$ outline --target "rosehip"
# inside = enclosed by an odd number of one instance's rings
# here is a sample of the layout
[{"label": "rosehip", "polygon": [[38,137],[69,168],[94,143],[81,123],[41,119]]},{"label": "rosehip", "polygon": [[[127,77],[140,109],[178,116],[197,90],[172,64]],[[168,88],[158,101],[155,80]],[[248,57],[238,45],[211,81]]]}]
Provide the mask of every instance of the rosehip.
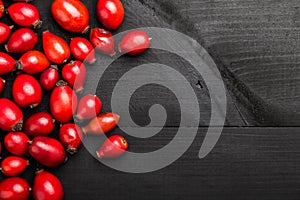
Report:
[{"label": "rosehip", "polygon": [[87,39],[79,37],[76,37],[72,39],[70,43],[70,48],[72,53],[75,58],[81,61],[85,61],[91,64],[95,62],[96,60],[93,46]]},{"label": "rosehip", "polygon": [[24,130],[25,133],[31,136],[46,135],[50,134],[53,131],[55,127],[55,121],[49,113],[45,112],[39,112],[32,115],[25,121],[23,130]]},{"label": "rosehip", "polygon": [[11,35],[6,45],[5,46],[6,51],[12,53],[21,53],[26,52],[34,48],[38,41],[38,37],[36,33],[34,33],[31,29],[27,28],[20,28]]},{"label": "rosehip", "polygon": [[96,152],[97,156],[100,158],[112,158],[117,157],[121,155],[126,151],[128,147],[128,143],[125,138],[119,135],[115,135],[108,137],[102,145]]},{"label": "rosehip", "polygon": [[29,74],[36,74],[41,72],[47,68],[50,64],[50,63],[45,55],[41,52],[36,50],[31,50],[33,51],[29,51],[23,54],[16,64],[16,68],[19,70],[21,70]]},{"label": "rosehip", "polygon": [[64,148],[60,142],[58,140],[51,138],[43,136],[35,136],[28,148],[29,154],[37,161],[43,165],[44,165],[48,167],[55,167],[61,164],[66,160],[66,156]]},{"label": "rosehip", "polygon": [[52,3],[51,10],[52,15],[57,23],[64,29],[71,32],[83,33],[87,31],[89,27],[89,13],[87,9],[84,4],[80,1],[76,0],[56,0]]},{"label": "rosehip", "polygon": [[4,7],[3,1],[1,0],[0,1],[0,17],[1,19],[3,15],[5,10]]},{"label": "rosehip", "polygon": [[21,2],[19,3],[15,3],[9,6],[7,10],[10,17],[14,22],[20,26],[26,27],[30,27],[32,26],[35,28],[40,28],[42,24],[42,22],[40,19],[40,14],[38,10],[34,5],[26,3]]},{"label": "rosehip", "polygon": [[96,10],[97,16],[99,20],[103,25],[109,29],[111,29],[116,30],[121,24],[124,18],[124,9],[122,4],[120,0],[98,0]]},{"label": "rosehip", "polygon": [[1,52],[0,53],[0,75],[3,75],[13,72],[15,68],[15,64],[16,62],[14,58],[13,58],[9,55],[5,53]]},{"label": "rosehip", "polygon": [[38,172],[37,172],[35,177],[34,178],[32,191],[33,195],[34,200],[62,200],[64,195],[64,193],[62,185],[58,178],[52,174],[43,170],[42,170]]},{"label": "rosehip", "polygon": [[90,33],[90,35],[89,37],[91,42],[96,49],[103,53],[108,55],[113,56],[116,54],[115,49],[115,44],[114,39],[111,33],[108,31],[104,29],[98,28],[93,28]]},{"label": "rosehip", "polygon": [[10,100],[6,98],[0,98],[0,129],[4,130],[5,131],[19,131],[22,129],[23,119],[23,114],[19,107]]},{"label": "rosehip", "polygon": [[118,114],[112,113],[103,113],[96,117],[91,120],[86,126],[82,128],[82,130],[84,133],[95,134],[104,134],[115,128],[118,122],[120,117]]},{"label": "rosehip", "polygon": [[90,119],[96,117],[100,112],[102,107],[102,103],[100,99],[95,95],[87,94],[80,99],[77,110],[76,118],[80,120],[80,121],[83,120]]},{"label": "rosehip", "polygon": [[77,150],[80,146],[82,142],[81,140],[82,138],[82,132],[80,128],[80,127],[73,123],[69,123],[62,125],[59,130],[59,138],[62,144],[66,147],[68,152],[72,154],[77,152]]},{"label": "rosehip", "polygon": [[6,81],[2,78],[0,76],[0,95],[1,95],[5,87],[5,85]]},{"label": "rosehip", "polygon": [[[4,43],[9,37],[11,32],[11,30],[13,27],[14,26],[9,26],[5,24],[0,22],[0,44]],[[1,5],[0,7],[0,13],[1,11]]]},{"label": "rosehip", "polygon": [[139,30],[134,30],[129,32],[121,39],[121,40],[119,44],[119,51],[122,53],[126,53],[130,55],[134,55],[139,54],[143,52],[150,47],[150,39],[147,33],[143,31]]},{"label": "rosehip", "polygon": [[46,90],[52,90],[55,86],[56,84],[59,80],[59,74],[56,67],[52,66],[51,67],[47,69],[43,72],[42,73],[40,77],[40,83],[42,88]]},{"label": "rosehip", "polygon": [[67,86],[65,82],[61,81],[59,81],[57,85],[52,92],[50,98],[50,110],[52,115],[57,121],[61,123],[65,123],[72,119],[72,118],[77,106],[77,97],[74,91],[68,86]]},{"label": "rosehip", "polygon": [[56,64],[62,64],[67,61],[67,60],[70,56],[70,49],[66,41],[60,37],[49,32],[50,31],[44,31],[42,37],[43,48],[46,55],[50,61]]},{"label": "rosehip", "polygon": [[12,154],[20,156],[27,156],[29,143],[29,139],[27,135],[22,132],[11,132],[7,134],[4,139],[4,145],[7,150]]},{"label": "rosehip", "polygon": [[25,200],[29,198],[30,194],[30,186],[28,182],[23,178],[17,177],[11,177],[5,179],[0,182],[0,199],[3,200]]},{"label": "rosehip", "polygon": [[1,164],[1,170],[4,175],[9,176],[16,176],[20,174],[25,171],[25,170],[28,166],[29,165],[29,161],[28,160],[21,157],[13,156],[9,156],[4,159]]},{"label": "rosehip", "polygon": [[76,91],[74,92],[79,92],[83,90],[83,88],[86,78],[86,68],[84,64],[82,62],[78,61],[72,61],[69,63],[64,65],[64,66],[62,69],[62,76],[65,81]]},{"label": "rosehip", "polygon": [[36,79],[32,76],[25,74],[21,74],[16,77],[12,86],[12,95],[14,100],[20,107],[24,108],[31,107],[29,108],[34,108],[39,105],[42,99],[42,90],[40,85]]}]

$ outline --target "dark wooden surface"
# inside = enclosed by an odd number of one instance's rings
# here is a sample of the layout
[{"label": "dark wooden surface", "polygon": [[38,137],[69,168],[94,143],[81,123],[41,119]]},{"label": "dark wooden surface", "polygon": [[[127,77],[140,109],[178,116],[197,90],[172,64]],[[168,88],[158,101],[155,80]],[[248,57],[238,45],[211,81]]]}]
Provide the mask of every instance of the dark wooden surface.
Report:
[{"label": "dark wooden surface", "polygon": [[[244,1],[240,0],[190,0],[186,1],[176,0],[123,0],[126,16],[123,25],[114,34],[133,28],[151,26],[169,28],[185,33],[197,40],[210,54],[220,70],[228,92],[226,126],[214,150],[204,159],[198,159],[198,152],[210,120],[210,96],[200,75],[194,72],[192,67],[183,59],[169,53],[152,49],[137,57],[124,56],[114,62],[99,83],[97,94],[103,101],[103,111],[109,111],[111,93],[115,84],[124,73],[133,67],[145,63],[154,62],[168,65],[179,71],[189,80],[198,98],[201,112],[200,130],[194,143],[182,157],[170,166],[155,172],[144,174],[129,174],[116,171],[107,167],[96,161],[84,147],[65,164],[55,169],[49,169],[59,177],[65,188],[65,199],[79,200],[84,199],[210,199],[218,200],[229,199],[260,199],[280,200],[299,199],[300,194],[299,147],[300,143],[299,132],[300,119],[299,100],[300,89],[299,46],[299,13],[300,2],[296,0],[286,1],[267,0],[263,1],[255,0]],[[146,152],[161,148],[173,138],[180,121],[180,110],[175,96],[166,88],[154,85],[148,85],[139,89],[131,99],[130,110],[133,120],[141,126],[149,123],[148,110],[151,105],[159,103],[165,107],[168,113],[167,125],[160,134],[148,139],[131,138],[117,128],[114,132],[128,137],[131,151]],[[37,31],[41,41],[41,32],[47,29],[68,40],[78,35],[65,32],[55,24],[49,10],[52,0],[41,1],[37,0],[33,2],[40,10],[44,23],[42,29]],[[92,27],[101,27],[95,16],[96,0],[84,0],[85,5],[89,8]],[[42,105],[35,109],[24,111],[26,117],[37,111],[49,110],[48,103],[49,93],[45,92]],[[11,97],[10,89],[15,75],[8,75],[4,77],[8,82],[3,96]],[[34,163],[22,176],[32,181],[32,170],[36,167]],[[35,49],[41,50],[43,45],[39,42]],[[12,24],[7,16],[2,21]],[[98,55],[99,65],[102,55]],[[10,1],[4,0],[7,6]],[[57,137],[55,132],[50,136]],[[2,142],[4,133],[0,135]],[[199,80],[202,86],[197,85]],[[1,45],[0,50],[5,51]]]}]

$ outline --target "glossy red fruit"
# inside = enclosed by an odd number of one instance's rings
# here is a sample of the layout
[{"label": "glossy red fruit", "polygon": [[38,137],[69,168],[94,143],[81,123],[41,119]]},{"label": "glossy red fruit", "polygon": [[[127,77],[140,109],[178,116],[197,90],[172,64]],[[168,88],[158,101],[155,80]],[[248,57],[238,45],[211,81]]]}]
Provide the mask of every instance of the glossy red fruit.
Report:
[{"label": "glossy red fruit", "polygon": [[0,75],[3,75],[13,72],[15,68],[15,64],[16,62],[14,58],[13,58],[9,55],[5,53],[1,52],[0,53]]},{"label": "glossy red fruit", "polygon": [[25,200],[29,198],[30,194],[30,186],[28,182],[23,178],[17,177],[10,177],[12,178],[7,178],[1,181],[0,184],[0,199],[3,200]]},{"label": "glossy red fruit", "polygon": [[27,156],[28,152],[29,140],[28,136],[22,132],[11,132],[7,134],[4,139],[4,145],[7,150],[12,154],[19,156]]},{"label": "glossy red fruit", "polygon": [[[4,43],[9,37],[11,32],[11,30],[13,27],[14,26],[9,26],[4,23],[0,22],[0,44]],[[1,4],[0,6],[0,14],[1,12]],[[1,3],[1,0],[0,1]]]},{"label": "glossy red fruit", "polygon": [[36,33],[31,29],[27,28],[21,28],[14,32],[13,32],[5,46],[6,51],[12,53],[21,53],[26,52],[34,48],[37,43],[38,39],[38,37]]},{"label": "glossy red fruit", "polygon": [[25,171],[25,170],[29,164],[29,161],[26,159],[21,157],[15,156],[9,156],[4,159],[1,164],[1,170],[4,175],[9,176],[16,176],[20,174]]},{"label": "glossy red fruit", "polygon": [[81,37],[76,37],[72,39],[70,43],[70,47],[72,54],[76,59],[90,63],[90,64],[95,63],[96,59],[95,57],[93,45],[86,39]]},{"label": "glossy red fruit", "polygon": [[97,16],[99,20],[103,25],[109,29],[111,29],[116,30],[121,24],[124,18],[124,9],[122,4],[120,0],[98,0],[97,6],[96,10]]},{"label": "glossy red fruit", "polygon": [[16,68],[19,70],[21,70],[29,74],[36,74],[41,72],[47,68],[50,64],[50,63],[46,56],[41,52],[36,50],[31,50],[33,51],[29,51],[23,54],[16,64]]},{"label": "glossy red fruit", "polygon": [[70,56],[70,49],[66,41],[62,38],[49,32],[50,31],[44,31],[42,37],[43,48],[46,55],[50,61],[56,64],[62,64],[68,60]]},{"label": "glossy red fruit", "polygon": [[135,30],[128,32],[122,39],[119,44],[119,51],[122,53],[126,53],[130,55],[136,55],[141,53],[148,49],[150,45],[150,39],[147,33],[143,31],[139,30]]},{"label": "glossy red fruit", "polygon": [[55,167],[63,163],[66,159],[66,154],[64,148],[60,142],[58,140],[51,138],[43,136],[35,136],[28,148],[29,154],[36,160],[40,163],[48,167]]},{"label": "glossy red fruit", "polygon": [[120,116],[118,114],[112,113],[103,113],[96,117],[91,120],[86,126],[82,128],[82,130],[84,133],[95,134],[104,134],[115,128],[117,124],[119,121]]},{"label": "glossy red fruit", "polygon": [[62,185],[58,178],[52,174],[43,170],[37,172],[35,177],[34,178],[32,191],[34,200],[62,200],[64,196],[64,193]]},{"label": "glossy red fruit", "polygon": [[81,98],[78,104],[77,112],[76,116],[80,121],[83,120],[94,118],[100,113],[102,106],[102,102],[96,95],[88,94]]},{"label": "glossy red fruit", "polygon": [[63,125],[62,125],[59,130],[59,138],[62,144],[66,147],[68,152],[72,154],[77,152],[77,150],[80,146],[82,142],[81,140],[82,138],[82,132],[80,127],[73,123],[68,123]]},{"label": "glossy red fruit", "polygon": [[10,5],[7,10],[10,17],[14,22],[20,26],[27,27],[41,28],[42,22],[40,19],[40,14],[38,10],[34,5],[26,3],[21,2],[19,3],[15,3]]},{"label": "glossy red fruit", "polygon": [[89,13],[87,9],[84,4],[80,1],[76,0],[56,0],[52,3],[51,10],[52,15],[57,23],[64,29],[71,32],[82,33],[86,32],[88,30],[89,26]]},{"label": "glossy red fruit", "polygon": [[34,0],[12,0],[15,2],[26,2],[27,3],[32,1]]},{"label": "glossy red fruit", "polygon": [[0,17],[1,19],[3,15],[5,10],[4,7],[3,1],[1,0],[0,1]]},{"label": "glossy red fruit", "polygon": [[62,78],[76,91],[74,92],[79,92],[83,90],[84,85],[86,78],[86,68],[84,64],[82,62],[78,61],[71,61],[71,62],[65,65],[64,66],[62,69]]},{"label": "glossy red fruit", "polygon": [[117,157],[121,155],[126,151],[128,147],[128,143],[125,138],[119,135],[115,135],[108,137],[102,145],[96,152],[97,156],[100,158],[112,158]]},{"label": "glossy red fruit", "polygon": [[2,78],[0,76],[0,95],[1,95],[5,87],[5,85],[6,81]]},{"label": "glossy red fruit", "polygon": [[54,130],[55,126],[55,121],[49,113],[45,112],[39,112],[32,115],[25,121],[23,129],[24,132],[29,135],[32,136],[44,135],[44,136],[49,134]]},{"label": "glossy red fruit", "polygon": [[1,129],[5,131],[19,131],[22,129],[23,121],[23,114],[19,107],[14,103],[10,100],[6,98],[0,98],[0,129]]},{"label": "glossy red fruit", "polygon": [[98,28],[93,28],[90,33],[90,35],[89,37],[91,42],[96,49],[101,52],[108,55],[113,56],[116,54],[115,49],[115,44],[114,39],[111,33],[111,32],[108,31],[104,29]]},{"label": "glossy red fruit", "polygon": [[40,81],[41,87],[45,90],[52,90],[55,86],[56,84],[59,80],[59,74],[56,67],[52,66],[51,67],[42,72],[41,76],[40,77]]},{"label": "glossy red fruit", "polygon": [[67,86],[65,82],[61,81],[59,81],[57,85],[52,92],[50,98],[50,110],[52,115],[57,121],[61,123],[65,123],[72,119],[74,113],[77,106],[77,97],[74,91],[68,86]]},{"label": "glossy red fruit", "polygon": [[20,107],[25,108],[34,108],[39,105],[42,99],[42,91],[41,87],[39,83],[33,76],[25,74],[21,74],[16,77],[12,86],[12,95],[14,100]]}]

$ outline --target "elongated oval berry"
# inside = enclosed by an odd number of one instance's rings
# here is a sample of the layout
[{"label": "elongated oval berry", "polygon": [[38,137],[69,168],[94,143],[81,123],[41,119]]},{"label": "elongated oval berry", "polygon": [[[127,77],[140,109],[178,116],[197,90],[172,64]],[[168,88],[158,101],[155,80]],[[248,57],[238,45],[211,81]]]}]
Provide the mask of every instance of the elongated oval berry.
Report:
[{"label": "elongated oval berry", "polygon": [[71,61],[71,62],[65,65],[64,66],[62,69],[62,76],[65,81],[76,91],[74,92],[79,92],[83,90],[84,85],[86,78],[86,68],[84,64],[82,62],[78,61]]},{"label": "elongated oval berry", "polygon": [[67,86],[65,82],[61,81],[60,80],[56,87],[55,87],[52,92],[50,98],[50,110],[52,115],[57,121],[61,123],[65,123],[72,119],[73,115],[76,110],[77,104],[77,97],[74,91],[68,86]]},{"label": "elongated oval berry", "polygon": [[[9,37],[11,32],[11,30],[13,27],[14,26],[9,26],[4,23],[0,22],[0,44],[4,43]],[[1,4],[0,6],[0,14],[1,12]],[[0,1],[1,3],[1,0]]]},{"label": "elongated oval berry", "polygon": [[0,1],[0,17],[1,19],[3,15],[5,10],[4,7],[3,1],[1,0]]},{"label": "elongated oval berry", "polygon": [[66,41],[62,38],[49,32],[50,31],[45,31],[42,36],[42,38],[43,48],[46,55],[50,61],[56,64],[62,64],[68,60],[70,56],[70,49]]},{"label": "elongated oval berry", "polygon": [[0,98],[0,129],[4,130],[5,131],[19,131],[22,129],[23,119],[23,114],[19,107],[14,103],[10,100],[6,98]]},{"label": "elongated oval berry", "polygon": [[0,76],[0,95],[1,95],[5,87],[5,85],[6,81],[2,78]]},{"label": "elongated oval berry", "polygon": [[52,3],[51,10],[52,15],[57,23],[64,29],[71,32],[82,33],[86,32],[88,30],[89,26],[89,13],[87,9],[84,4],[80,1],[76,0],[56,0]]},{"label": "elongated oval berry", "polygon": [[78,60],[87,62],[91,64],[95,62],[96,60],[95,56],[94,51],[93,45],[86,39],[81,37],[76,37],[72,39],[70,43],[70,48],[73,56]]},{"label": "elongated oval berry", "polygon": [[82,138],[82,132],[80,127],[73,123],[68,123],[63,125],[62,125],[59,130],[59,138],[62,144],[66,147],[68,152],[72,154],[76,153],[82,142],[81,140]]},{"label": "elongated oval berry", "polygon": [[43,136],[35,136],[28,148],[29,154],[36,160],[40,163],[48,167],[55,167],[61,164],[65,161],[66,157],[66,154],[64,148],[60,142],[58,140],[51,138]]},{"label": "elongated oval berry", "polygon": [[28,166],[29,165],[29,161],[26,159],[21,157],[15,156],[11,156],[4,158],[1,164],[1,170],[4,175],[9,176],[16,176],[20,174],[25,171],[25,170]]},{"label": "elongated oval berry", "polygon": [[36,79],[33,76],[25,74],[21,74],[16,77],[12,86],[12,95],[14,100],[20,107],[25,108],[34,108],[39,105],[42,99],[42,90],[40,85]]},{"label": "elongated oval berry", "polygon": [[40,19],[40,14],[38,10],[34,5],[26,3],[20,2],[19,3],[15,3],[10,5],[7,10],[10,17],[14,22],[20,26],[27,27],[41,28],[42,22]]},{"label": "elongated oval berry", "polygon": [[128,143],[125,138],[119,135],[114,135],[109,137],[108,137],[98,150],[97,149],[96,153],[99,158],[112,158],[117,157],[123,154],[128,148]]},{"label": "elongated oval berry", "polygon": [[119,44],[119,51],[122,53],[126,53],[130,55],[136,55],[141,53],[148,49],[150,45],[150,39],[147,33],[143,31],[139,30],[135,30],[128,32],[121,40]]},{"label": "elongated oval berry", "polygon": [[120,116],[118,114],[112,113],[103,113],[96,117],[91,120],[86,126],[82,128],[82,130],[84,133],[95,134],[104,134],[110,131],[114,128],[115,128],[117,124],[119,121]]},{"label": "elongated oval berry", "polygon": [[9,55],[5,53],[1,52],[0,53],[0,75],[3,75],[13,72],[15,68],[15,64],[16,62],[14,58],[13,58]]},{"label": "elongated oval berry", "polygon": [[46,135],[50,134],[54,129],[55,127],[55,121],[49,113],[45,112],[39,112],[32,115],[28,118],[27,119],[24,124],[24,128],[23,129],[25,133],[31,136]]},{"label": "elongated oval berry", "polygon": [[29,198],[30,194],[30,185],[24,178],[16,177],[12,177],[4,179],[0,183],[0,199],[3,200],[25,200]]},{"label": "elongated oval berry", "polygon": [[122,4],[120,0],[98,0],[96,10],[97,16],[99,20],[105,27],[109,29],[116,30],[121,24],[124,18],[124,9]]},{"label": "elongated oval berry", "polygon": [[28,136],[22,132],[11,132],[7,134],[4,139],[4,145],[7,150],[12,154],[19,156],[27,156],[28,152],[29,140]]},{"label": "elongated oval berry", "polygon": [[16,68],[19,70],[21,70],[29,74],[36,74],[41,72],[47,68],[50,64],[50,63],[46,56],[41,52],[36,50],[31,50],[33,51],[29,51],[23,54],[20,59],[16,62]]},{"label": "elongated oval berry", "polygon": [[100,113],[102,106],[102,102],[96,95],[88,94],[81,98],[78,104],[77,112],[76,117],[79,121],[84,120],[94,118]]},{"label": "elongated oval berry", "polygon": [[37,172],[35,178],[34,176],[32,192],[34,200],[62,200],[64,196],[64,193],[62,185],[58,178],[52,174],[43,170]]},{"label": "elongated oval berry", "polygon": [[90,33],[90,34],[89,38],[91,42],[96,49],[97,50],[103,53],[108,55],[113,56],[116,54],[115,49],[115,44],[114,39],[111,33],[111,32],[108,31],[104,29],[98,28],[93,28]]},{"label": "elongated oval berry", "polygon": [[38,41],[38,37],[37,34],[30,29],[28,28],[21,28],[14,32],[13,32],[5,46],[6,51],[12,53],[21,53],[26,52],[34,48]]},{"label": "elongated oval berry", "polygon": [[56,84],[59,80],[59,74],[57,68],[53,66],[51,66],[51,67],[42,72],[41,76],[40,77],[40,81],[41,87],[45,90],[52,90],[56,85]]}]

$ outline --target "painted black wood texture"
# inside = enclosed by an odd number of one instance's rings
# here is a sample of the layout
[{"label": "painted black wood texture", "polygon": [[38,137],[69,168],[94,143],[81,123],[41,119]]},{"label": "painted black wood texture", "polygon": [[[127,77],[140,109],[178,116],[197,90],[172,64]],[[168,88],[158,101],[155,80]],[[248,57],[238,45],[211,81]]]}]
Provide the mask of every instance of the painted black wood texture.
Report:
[{"label": "painted black wood texture", "polygon": [[[201,76],[193,72],[192,68],[183,60],[169,53],[153,50],[135,58],[124,56],[117,60],[109,69],[99,84],[97,92],[104,104],[103,111],[109,111],[111,92],[115,83],[122,74],[136,65],[151,62],[166,64],[180,71],[189,80],[197,95],[201,112],[200,130],[194,143],[182,157],[171,165],[159,171],[145,174],[128,174],[116,171],[105,166],[98,162],[82,147],[78,154],[70,157],[67,163],[55,169],[48,169],[60,178],[65,188],[65,199],[79,200],[84,199],[209,199],[217,200],[230,199],[290,200],[300,198],[299,183],[299,128],[275,128],[275,126],[299,126],[299,19],[300,1],[218,0],[190,0],[186,1],[174,0],[123,0],[126,13],[124,24],[114,34],[137,27],[154,26],[174,29],[189,35],[201,43],[211,55],[221,72],[228,91],[226,127],[214,150],[205,158],[200,160],[197,156],[210,119],[210,97]],[[138,125],[145,125],[149,123],[148,108],[155,103],[160,103],[169,111],[166,127],[160,134],[148,139],[131,138],[117,128],[114,132],[128,137],[131,151],[146,152],[161,148],[173,138],[179,123],[180,112],[177,101],[173,94],[165,88],[153,85],[149,85],[139,89],[132,98],[130,109],[133,118]],[[68,33],[61,29],[53,20],[49,9],[52,1],[37,0],[32,3],[39,8],[44,22],[42,29],[37,31],[41,39],[41,33],[47,29],[69,41],[73,37],[82,35]],[[96,0],[83,0],[91,13],[91,27],[101,27],[95,16],[95,8]],[[48,110],[48,100],[50,93],[45,92],[42,105],[33,110],[27,109],[24,113],[26,117],[36,112]],[[10,91],[14,76],[6,75],[7,85],[2,96],[11,97]],[[31,166],[22,176],[32,182],[34,168],[37,166],[33,161]],[[271,124],[274,128],[262,128],[254,127],[240,128],[246,126],[270,126]],[[12,24],[7,15],[2,21]],[[41,41],[35,48],[42,50]],[[50,135],[57,138],[57,131]],[[6,6],[10,4],[9,0],[4,0]],[[197,85],[199,79],[202,86]],[[102,56],[98,54],[99,62]],[[2,142],[4,134],[0,135]],[[21,55],[15,55],[16,59]],[[3,45],[0,50],[4,51]]]},{"label": "painted black wood texture", "polygon": [[237,0],[230,1],[226,0],[222,1],[208,0],[187,1],[175,0],[140,0],[162,16],[178,30],[180,30],[198,39],[201,43],[209,52],[217,63],[224,76],[227,83],[227,87],[232,93],[233,98],[239,102],[241,107],[246,107],[246,117],[248,112],[254,114],[256,121],[263,125],[274,125],[295,126],[299,126],[299,30],[299,1],[276,1],[272,0],[264,1],[249,0],[251,1]]}]

